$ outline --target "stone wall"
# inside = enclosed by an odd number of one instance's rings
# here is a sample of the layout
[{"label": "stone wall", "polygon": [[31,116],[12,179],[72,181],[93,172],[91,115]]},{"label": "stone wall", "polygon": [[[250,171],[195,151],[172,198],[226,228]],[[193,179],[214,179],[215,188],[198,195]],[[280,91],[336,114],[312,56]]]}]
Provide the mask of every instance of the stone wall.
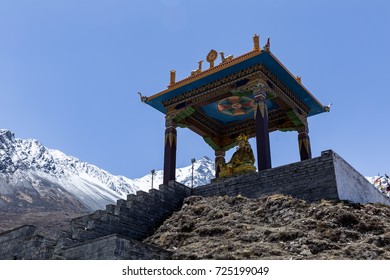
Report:
[{"label": "stone wall", "polygon": [[61,251],[61,256],[56,256],[57,259],[87,260],[109,260],[107,259],[116,260],[148,260],[171,259],[172,253],[163,249],[137,241],[133,239],[127,238],[115,234],[88,241],[79,245],[69,247]]},{"label": "stone wall", "polygon": [[251,198],[255,198],[260,196],[280,193],[290,195],[294,197],[308,201],[318,201],[322,199],[334,200],[335,199],[346,200],[357,203],[382,203],[390,206],[390,199],[386,197],[370,184],[365,178],[338,155],[332,151],[328,150],[321,153],[321,156],[315,158],[278,167],[239,177],[235,177],[219,182],[214,183],[194,189],[194,195],[205,196],[235,196],[239,194]]},{"label": "stone wall", "polygon": [[219,196],[223,195],[234,196],[239,194],[251,198],[278,193],[286,194],[291,196],[309,201],[316,201],[324,198],[329,199],[338,199],[332,152],[329,154],[324,154],[319,157],[278,167],[239,177],[235,177],[208,185],[196,188],[193,194],[203,196]]},{"label": "stone wall", "polygon": [[51,258],[54,250],[55,245],[55,241],[44,237],[40,235],[35,234],[36,227],[29,225],[25,225],[12,230],[0,233],[0,259],[6,260],[29,259],[37,259],[39,260]]}]

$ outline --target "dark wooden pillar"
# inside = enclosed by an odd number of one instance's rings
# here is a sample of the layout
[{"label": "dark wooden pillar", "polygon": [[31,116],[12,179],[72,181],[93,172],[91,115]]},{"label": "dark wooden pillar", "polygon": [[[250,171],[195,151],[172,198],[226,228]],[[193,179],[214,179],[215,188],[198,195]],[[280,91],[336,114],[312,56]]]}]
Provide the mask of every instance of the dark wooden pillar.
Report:
[{"label": "dark wooden pillar", "polygon": [[219,174],[221,170],[219,165],[225,163],[225,151],[221,150],[216,150],[215,153],[215,178],[219,178]]},{"label": "dark wooden pillar", "polygon": [[266,95],[260,91],[254,94],[255,104],[254,112],[255,114],[256,138],[257,153],[258,167],[258,171],[259,171],[271,168],[271,163],[270,146],[268,126],[268,111],[266,103]]},{"label": "dark wooden pillar", "polygon": [[298,130],[298,138],[300,157],[301,161],[312,158],[310,142],[310,139],[308,133],[309,132],[308,127],[306,124],[305,126],[299,127]]},{"label": "dark wooden pillar", "polygon": [[164,147],[165,145],[164,154],[164,164],[163,185],[167,185],[170,180],[175,180],[176,162],[177,135],[176,124],[171,117],[167,116],[166,119],[165,140]]}]

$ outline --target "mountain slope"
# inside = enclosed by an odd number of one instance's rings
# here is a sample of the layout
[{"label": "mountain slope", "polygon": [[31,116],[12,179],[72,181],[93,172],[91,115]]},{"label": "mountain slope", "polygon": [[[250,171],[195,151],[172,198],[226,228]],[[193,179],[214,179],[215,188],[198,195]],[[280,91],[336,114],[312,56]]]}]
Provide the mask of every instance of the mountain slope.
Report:
[{"label": "mountain slope", "polygon": [[390,197],[390,179],[386,173],[385,176],[380,176],[366,177],[366,178],[369,182],[373,184],[374,188],[375,187],[382,192],[385,196]]},{"label": "mountain slope", "polygon": [[49,210],[69,209],[76,210],[93,210],[105,207],[107,203],[113,202],[129,193],[138,190],[130,184],[129,179],[119,176],[114,176],[95,166],[66,155],[59,151],[46,148],[36,140],[30,139],[25,140],[16,138],[10,130],[0,130],[0,209],[13,211],[25,208],[35,208]]},{"label": "mountain slope", "polygon": [[[18,139],[10,130],[0,130],[0,210],[14,212],[29,210],[40,211],[48,211],[67,210],[87,212],[92,210],[103,209],[108,204],[115,203],[116,200],[126,198],[127,194],[134,193],[138,190],[148,191],[151,187],[151,173],[139,179],[129,179],[123,176],[115,176],[106,171],[71,156],[66,155],[58,150],[48,149],[36,140],[32,139]],[[201,159],[194,164],[194,186],[208,184],[213,176],[214,163],[206,157]],[[191,186],[191,166],[177,169],[177,180],[182,183]],[[160,169],[154,177],[153,182],[155,188],[162,183],[162,173]]]}]

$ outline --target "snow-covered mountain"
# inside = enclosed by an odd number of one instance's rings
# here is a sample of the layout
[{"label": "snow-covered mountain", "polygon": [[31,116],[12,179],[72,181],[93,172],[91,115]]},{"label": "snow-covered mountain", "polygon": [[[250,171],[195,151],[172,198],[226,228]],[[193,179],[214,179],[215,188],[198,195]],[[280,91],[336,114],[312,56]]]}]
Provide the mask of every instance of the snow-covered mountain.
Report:
[{"label": "snow-covered mountain", "polygon": [[[193,186],[195,187],[203,185],[210,183],[211,179],[214,178],[215,171],[214,162],[207,157],[203,157],[200,159],[195,161],[194,165],[193,180]],[[191,188],[192,180],[192,165],[176,169],[176,181],[181,183]],[[137,179],[133,179],[134,185],[138,186],[140,190],[148,191],[151,187],[151,181],[152,177],[151,172],[143,177]],[[158,170],[153,177],[153,185],[156,189],[163,181],[163,170]]]},{"label": "snow-covered mountain", "polygon": [[390,197],[390,178],[386,173],[385,176],[378,176],[366,177],[366,178],[369,182],[373,184],[374,188],[375,187],[388,197]]},{"label": "snow-covered mountain", "polygon": [[[146,191],[151,188],[151,173],[139,179],[129,179],[123,176],[115,176],[106,171],[71,156],[66,155],[58,150],[48,149],[36,140],[32,139],[18,139],[10,130],[0,130],[0,209],[14,211],[27,208],[47,210],[83,210],[87,211],[106,208],[104,206],[122,198],[126,198],[127,194],[134,193],[138,190]],[[206,157],[197,161],[194,165],[194,186],[206,184],[212,179],[214,170],[214,163]],[[191,166],[177,169],[177,181],[190,186],[191,182]],[[156,171],[153,182],[155,188],[162,183],[162,171]]]},{"label": "snow-covered mountain", "polygon": [[[66,155],[58,150],[48,149],[36,140],[32,139],[17,139],[11,131],[0,129],[0,211],[16,211],[30,209],[36,211],[59,210],[88,211],[100,209],[104,209],[107,204],[115,203],[119,199],[125,199],[128,194],[134,193],[139,190],[148,191],[152,184],[152,177],[150,173],[141,178],[131,179],[121,176],[116,176],[91,164],[82,161],[74,157]],[[194,163],[193,182],[194,187],[201,185],[208,184],[214,176],[214,162],[207,157],[203,157]],[[385,195],[390,196],[390,177],[365,177],[376,187],[382,191]],[[176,169],[176,181],[191,187],[192,165]],[[156,189],[163,181],[163,170],[158,170],[153,177],[153,185]]]}]

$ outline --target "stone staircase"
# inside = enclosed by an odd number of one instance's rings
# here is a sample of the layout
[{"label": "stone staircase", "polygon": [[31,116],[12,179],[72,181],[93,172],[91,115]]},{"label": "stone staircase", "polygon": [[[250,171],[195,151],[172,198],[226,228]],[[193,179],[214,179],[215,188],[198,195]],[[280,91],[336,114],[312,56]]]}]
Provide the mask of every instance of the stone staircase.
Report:
[{"label": "stone staircase", "polygon": [[118,200],[116,204],[107,205],[105,210],[99,210],[87,215],[71,220],[69,227],[66,231],[61,232],[60,237],[55,241],[35,234],[35,226],[25,226],[5,232],[0,234],[0,259],[164,259],[169,258],[170,253],[159,248],[140,242],[155,231],[163,222],[167,218],[181,208],[184,199],[191,195],[191,189],[181,184],[173,181],[166,185],[160,185],[158,190],[152,188],[149,192],[139,191],[135,194],[128,195],[126,200]]},{"label": "stone staircase", "polygon": [[98,210],[91,214],[74,219],[70,223],[68,230],[63,231],[57,243],[55,254],[61,256],[61,251],[68,247],[115,234],[130,239],[141,241],[154,232],[163,222],[168,217],[181,208],[184,199],[191,194],[191,190],[187,187],[179,183],[171,181],[169,185],[160,185],[158,190],[152,188],[149,192],[139,191],[135,194],[128,195],[126,200],[120,199],[115,205],[111,204],[107,205],[105,210]]}]

